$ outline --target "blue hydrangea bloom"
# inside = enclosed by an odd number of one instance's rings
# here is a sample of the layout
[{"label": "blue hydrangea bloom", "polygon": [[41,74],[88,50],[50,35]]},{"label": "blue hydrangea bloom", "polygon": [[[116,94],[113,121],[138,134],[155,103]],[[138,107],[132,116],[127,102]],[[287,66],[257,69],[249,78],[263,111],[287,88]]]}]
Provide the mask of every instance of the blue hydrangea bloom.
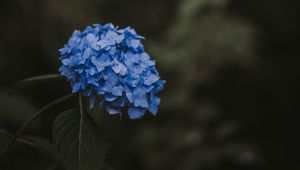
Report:
[{"label": "blue hydrangea bloom", "polygon": [[141,42],[144,38],[136,33],[134,29],[128,27],[124,29],[119,29],[110,23],[104,25],[96,24],[87,27],[83,32],[76,30],[74,32],[65,46],[59,50],[60,54],[60,60],[62,64],[59,70],[62,75],[66,77],[71,83],[73,93],[82,92],[84,96],[90,96],[90,108],[94,107],[96,95],[101,95],[101,100],[100,105],[104,106],[109,114],[121,114],[122,109],[127,107],[129,119],[135,119],[142,118],[147,110],[155,116],[158,111],[157,107],[160,103],[160,99],[155,95],[162,90],[166,81],[161,79],[155,65],[155,61],[151,60],[149,55],[145,51]]}]

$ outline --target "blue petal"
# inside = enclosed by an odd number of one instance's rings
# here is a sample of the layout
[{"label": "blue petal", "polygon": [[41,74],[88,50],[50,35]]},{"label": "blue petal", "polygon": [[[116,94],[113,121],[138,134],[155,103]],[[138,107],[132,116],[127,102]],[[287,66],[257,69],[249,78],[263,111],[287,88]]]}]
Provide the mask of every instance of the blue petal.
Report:
[{"label": "blue petal", "polygon": [[121,86],[116,86],[118,87],[113,87],[112,90],[112,94],[115,96],[122,96],[123,91],[123,87]]},{"label": "blue petal", "polygon": [[111,77],[108,77],[107,82],[109,82],[109,83],[112,87],[115,86],[120,82],[119,77],[117,74],[114,73],[109,76]]},{"label": "blue petal", "polygon": [[90,108],[89,106],[90,109],[94,108],[95,101],[96,97],[93,95],[91,96],[90,97]]},{"label": "blue petal", "polygon": [[132,71],[136,74],[140,74],[144,71],[144,67],[140,64],[134,64],[131,68]]},{"label": "blue petal", "polygon": [[139,61],[139,56],[138,54],[134,54],[132,51],[128,51],[124,54],[125,58],[125,64],[129,67],[134,63],[138,63]]},{"label": "blue petal", "polygon": [[91,53],[92,53],[90,48],[86,48],[88,49],[85,49],[82,55],[82,60],[81,64],[84,64],[86,61],[91,55]]},{"label": "blue petal", "polygon": [[108,31],[106,35],[106,38],[113,41],[113,42],[120,43],[121,43],[124,38],[124,35],[122,34],[119,35],[119,34],[113,31]]},{"label": "blue petal", "polygon": [[103,39],[105,40],[101,40],[96,43],[99,47],[100,46],[101,49],[108,50],[110,49],[110,45],[113,45],[111,41],[107,40]]},{"label": "blue petal", "polygon": [[85,96],[90,96],[92,92],[92,88],[87,88],[89,89],[84,89],[83,94]]},{"label": "blue petal", "polygon": [[89,68],[88,70],[87,68],[87,73],[88,71],[89,75],[94,76],[97,72],[98,71],[94,68]]},{"label": "blue petal", "polygon": [[71,63],[70,59],[64,59],[60,61],[64,64],[62,65],[64,65],[68,66],[72,64]]},{"label": "blue petal", "polygon": [[91,43],[93,42],[96,42],[98,39],[94,34],[90,33],[88,35],[87,33],[86,40]]},{"label": "blue petal", "polygon": [[124,66],[126,65],[124,65],[120,62],[115,59],[114,60],[114,66],[112,68],[115,73],[118,73],[123,76],[126,74],[127,70],[128,69]]},{"label": "blue petal", "polygon": [[153,96],[152,100],[152,104],[157,105],[159,105],[161,100],[159,100],[161,99],[155,96]]},{"label": "blue petal", "polygon": [[112,46],[108,51],[107,54],[108,52],[109,56],[111,56],[112,58],[116,58],[114,57],[118,52],[118,51],[116,46]]},{"label": "blue petal", "polygon": [[140,76],[135,74],[130,73],[128,74],[127,74],[125,78],[125,82],[132,87],[136,87],[137,85],[140,81]]},{"label": "blue petal", "polygon": [[150,104],[149,110],[152,115],[156,116],[157,112],[158,112],[158,108],[157,105],[153,104]]},{"label": "blue petal", "polygon": [[126,42],[127,46],[134,49],[138,48],[138,47],[140,44],[140,40],[131,39],[127,39]]},{"label": "blue petal", "polygon": [[136,89],[135,89],[133,93],[133,97],[134,105],[137,107],[141,107],[145,108],[149,107],[149,105],[147,100],[146,91],[142,88],[138,88]]},{"label": "blue petal", "polygon": [[64,54],[70,53],[71,50],[66,44],[63,48],[59,49],[59,51],[61,55],[66,55]]},{"label": "blue petal", "polygon": [[154,74],[151,74],[145,79],[144,84],[148,86],[152,85],[154,83],[159,80],[159,77],[158,76]]},{"label": "blue petal", "polygon": [[76,55],[71,57],[70,60],[70,64],[71,66],[78,65],[80,64],[81,60],[80,54],[78,54]]},{"label": "blue petal", "polygon": [[81,87],[81,84],[82,83],[78,82],[73,84],[73,88],[72,93],[76,93],[76,92],[80,91]]},{"label": "blue petal", "polygon": [[133,103],[133,94],[130,92],[126,92],[126,96],[130,103]]},{"label": "blue petal", "polygon": [[113,101],[112,105],[116,107],[124,107],[125,105],[125,98],[123,97],[117,100]]},{"label": "blue petal", "polygon": [[68,79],[72,79],[74,76],[74,74],[71,69],[63,65],[63,66],[60,67],[59,71],[60,71],[62,75],[66,76]]},{"label": "blue petal", "polygon": [[131,107],[131,108],[128,109],[128,114],[130,119],[139,119],[143,117],[144,115],[145,110],[143,109]]},{"label": "blue petal", "polygon": [[99,72],[103,71],[105,67],[104,66],[102,62],[97,60],[95,57],[92,57],[91,61],[96,67],[98,72]]},{"label": "blue petal", "polygon": [[97,94],[102,95],[106,93],[107,92],[103,90],[103,86],[101,87],[96,87],[95,92],[96,90]]},{"label": "blue petal", "polygon": [[103,91],[107,92],[111,92],[113,87],[112,86],[109,82],[105,82],[104,86],[102,88]]},{"label": "blue petal", "polygon": [[152,93],[151,93],[150,97],[151,103],[149,107],[149,111],[155,116],[157,114],[158,110],[157,106],[160,104],[160,99],[157,97]]},{"label": "blue petal", "polygon": [[133,96],[134,100],[142,98],[146,98],[146,93],[145,89],[141,88],[136,88],[133,92]]},{"label": "blue petal", "polygon": [[83,73],[83,72],[85,69],[85,67],[81,65],[77,65],[79,66],[75,66],[73,67],[75,72],[79,73],[79,74]]},{"label": "blue petal", "polygon": [[106,54],[102,54],[99,59],[99,63],[100,62],[104,65],[102,66],[106,66],[104,67],[108,66],[112,64],[112,60],[110,56]]},{"label": "blue petal", "polygon": [[164,86],[164,84],[167,82],[164,80],[159,80],[155,83],[157,83],[156,87],[153,89],[154,93],[158,93],[159,91],[163,90]]},{"label": "blue petal", "polygon": [[134,106],[139,107],[148,108],[149,106],[148,102],[146,98],[142,98],[140,99],[135,99],[134,102]]},{"label": "blue petal", "polygon": [[99,86],[99,83],[92,77],[87,77],[87,83],[90,84],[91,84],[97,87]]},{"label": "blue petal", "polygon": [[107,107],[106,109],[108,113],[112,115],[119,114],[121,113],[120,109],[108,106]]},{"label": "blue petal", "polygon": [[142,61],[149,61],[150,57],[146,52],[145,52],[141,54],[140,57]]},{"label": "blue petal", "polygon": [[147,93],[152,91],[154,87],[153,85],[149,86],[143,86]]},{"label": "blue petal", "polygon": [[106,95],[105,98],[106,101],[110,102],[115,100],[116,98],[117,100],[117,96],[110,95]]}]

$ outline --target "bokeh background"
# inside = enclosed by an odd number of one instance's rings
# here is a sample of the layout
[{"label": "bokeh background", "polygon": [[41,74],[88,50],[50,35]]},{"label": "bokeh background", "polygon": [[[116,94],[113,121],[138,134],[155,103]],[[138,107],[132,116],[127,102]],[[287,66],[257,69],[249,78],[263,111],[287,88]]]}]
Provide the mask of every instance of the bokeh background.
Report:
[{"label": "bokeh background", "polygon": [[[34,111],[53,100],[71,92],[68,83],[63,81],[35,85],[19,90],[9,97],[6,96],[13,84],[18,80],[33,76],[50,73],[57,73],[59,65],[58,58],[58,50],[64,44],[75,29],[83,29],[89,24],[111,22],[122,27],[130,25],[146,37],[145,48],[157,62],[162,78],[167,80],[166,88],[161,94],[162,101],[159,113],[155,118],[149,115],[138,121],[130,121],[125,117],[121,120],[117,117],[108,116],[99,110],[99,120],[109,146],[106,160],[116,170],[254,170],[300,169],[299,129],[300,63],[300,1],[292,0],[117,0],[1,0],[0,5],[0,127],[14,133]],[[15,170],[24,169],[37,170],[46,169],[51,163],[37,151],[27,146],[18,146],[4,159],[0,160],[0,170]],[[37,135],[51,139],[51,122],[57,112],[76,104],[75,100],[51,109],[28,129],[24,134]]]}]

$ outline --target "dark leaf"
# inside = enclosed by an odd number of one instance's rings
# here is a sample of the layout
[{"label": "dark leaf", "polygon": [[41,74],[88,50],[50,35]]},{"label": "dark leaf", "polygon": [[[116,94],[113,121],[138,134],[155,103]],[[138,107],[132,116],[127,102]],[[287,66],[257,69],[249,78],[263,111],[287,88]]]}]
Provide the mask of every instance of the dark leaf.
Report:
[{"label": "dark leaf", "polygon": [[57,170],[60,166],[58,162],[57,162],[53,164],[46,169],[47,170]]},{"label": "dark leaf", "polygon": [[13,85],[13,86],[10,90],[8,94],[8,96],[9,96],[16,92],[17,90],[26,86],[35,84],[49,82],[57,80],[63,79],[63,76],[59,74],[49,74],[45,75],[37,76],[33,77],[18,81],[17,83]]},{"label": "dark leaf", "polygon": [[[31,137],[27,136],[29,137],[24,137],[18,138],[17,137],[16,142],[28,145],[36,149],[43,154],[57,161],[60,161],[57,151],[54,144],[53,144],[49,141],[45,139],[36,137]],[[8,132],[4,130],[0,129],[0,156],[8,150],[12,139],[13,139],[13,135]]]},{"label": "dark leaf", "polygon": [[32,147],[36,149],[44,155],[56,161],[61,161],[60,157],[59,156],[56,148],[54,144],[52,144],[49,140],[37,137],[31,136],[25,136],[27,137],[22,137],[17,139],[17,141],[23,143]]},{"label": "dark leaf", "polygon": [[13,137],[10,133],[4,130],[0,129],[0,156],[1,156],[8,150],[10,142]]},{"label": "dark leaf", "polygon": [[100,170],[114,170],[111,166],[105,163],[102,169]]},{"label": "dark leaf", "polygon": [[26,128],[37,118],[45,111],[53,106],[66,100],[70,98],[75,95],[72,93],[70,94],[69,94],[53,101],[42,108],[35,113],[30,117],[30,119],[26,120],[28,121],[24,123],[22,127],[18,130],[14,136],[14,138],[13,138],[11,143],[15,142],[14,141]]},{"label": "dark leaf", "polygon": [[87,114],[80,114],[80,112],[77,108],[72,110],[69,110],[59,114],[56,118],[54,122],[53,129],[53,135],[54,141],[57,146],[60,156],[64,164],[68,170],[98,170],[102,168],[104,163],[105,151],[104,143],[98,131],[99,131],[95,124]]},{"label": "dark leaf", "polygon": [[45,75],[37,76],[29,78],[22,80],[17,83],[19,85],[34,84],[39,83],[52,81],[56,80],[63,79],[63,76],[59,74],[49,74]]}]

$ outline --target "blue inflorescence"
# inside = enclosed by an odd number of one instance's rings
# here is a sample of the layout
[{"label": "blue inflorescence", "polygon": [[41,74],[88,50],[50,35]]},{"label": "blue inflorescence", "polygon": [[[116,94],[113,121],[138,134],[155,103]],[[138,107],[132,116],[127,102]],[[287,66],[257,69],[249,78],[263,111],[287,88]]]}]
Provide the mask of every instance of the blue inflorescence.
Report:
[{"label": "blue inflorescence", "polygon": [[101,100],[100,105],[104,106],[109,114],[121,114],[121,108],[128,108],[128,114],[130,119],[137,119],[143,117],[146,110],[155,115],[159,112],[157,108],[160,103],[160,99],[155,96],[158,92],[162,90],[166,80],[160,80],[159,74],[155,66],[155,61],[151,60],[149,56],[145,51],[141,42],[144,38],[136,33],[132,28],[128,27],[124,29],[119,29],[110,23],[104,25],[96,24],[92,26],[88,26],[83,32],[76,30],[74,32],[65,46],[59,50],[61,56],[60,58],[62,65],[59,70],[61,74],[69,79],[71,83],[73,93],[80,92],[85,96],[90,96],[90,108],[94,107],[96,95],[101,95]]}]

